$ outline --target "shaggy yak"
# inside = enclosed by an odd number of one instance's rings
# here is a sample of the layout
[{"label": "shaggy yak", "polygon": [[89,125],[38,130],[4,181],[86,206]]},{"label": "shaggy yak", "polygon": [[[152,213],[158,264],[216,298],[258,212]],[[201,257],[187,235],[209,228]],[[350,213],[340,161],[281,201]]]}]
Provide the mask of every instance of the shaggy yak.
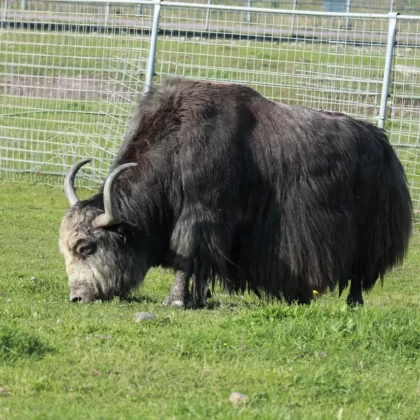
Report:
[{"label": "shaggy yak", "polygon": [[[348,304],[363,304],[362,291],[368,291],[389,270],[402,262],[407,250],[412,224],[412,205],[403,168],[383,131],[375,126],[345,115],[274,103],[247,86],[173,79],[150,91],[142,97],[109,175],[98,194],[87,200],[79,200],[74,189],[74,177],[85,161],[73,165],[66,177],[65,192],[71,207],[63,219],[60,230],[60,249],[65,258],[72,301],[89,301],[123,296],[141,283],[149,269],[155,265],[176,269],[176,278],[166,302],[197,307],[205,304],[209,284],[214,286],[216,278],[229,292],[243,292],[248,289],[260,295],[309,304],[315,292],[322,293],[338,285],[340,293],[351,281]],[[192,294],[188,283],[192,277]]]}]

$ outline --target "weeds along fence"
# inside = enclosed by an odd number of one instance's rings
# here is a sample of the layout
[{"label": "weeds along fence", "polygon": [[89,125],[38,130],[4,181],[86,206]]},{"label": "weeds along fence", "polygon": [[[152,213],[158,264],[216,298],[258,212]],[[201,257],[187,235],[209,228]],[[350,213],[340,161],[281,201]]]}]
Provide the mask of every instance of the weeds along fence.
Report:
[{"label": "weeds along fence", "polygon": [[105,2],[94,0],[87,2],[66,1],[2,0],[0,14],[0,172],[2,180],[41,180],[58,186],[70,165],[81,158],[93,158],[92,164],[82,172],[85,185],[96,186],[105,175],[120,143],[139,94],[151,84],[173,75],[223,82],[246,83],[273,100],[348,113],[385,128],[405,167],[416,212],[420,212],[420,165],[419,161],[420,111],[420,17],[399,15],[395,13],[371,14],[270,9],[204,4],[146,1]]}]

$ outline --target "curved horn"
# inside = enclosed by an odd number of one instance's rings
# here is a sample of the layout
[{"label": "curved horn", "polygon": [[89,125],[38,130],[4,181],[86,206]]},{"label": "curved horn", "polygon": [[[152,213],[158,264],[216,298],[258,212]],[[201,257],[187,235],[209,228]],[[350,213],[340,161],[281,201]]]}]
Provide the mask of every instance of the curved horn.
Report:
[{"label": "curved horn", "polygon": [[126,163],[116,167],[116,168],[111,171],[106,180],[104,186],[103,194],[104,198],[104,213],[99,215],[93,220],[92,225],[95,228],[110,226],[121,222],[120,218],[117,215],[117,207],[115,199],[114,201],[115,193],[115,184],[118,177],[121,172],[130,167],[138,166],[137,163]]},{"label": "curved horn", "polygon": [[72,207],[80,201],[75,191],[74,186],[74,180],[77,173],[82,166],[91,161],[91,159],[87,159],[80,161],[73,165],[69,170],[66,175],[64,182],[64,189],[65,195],[71,207]]}]

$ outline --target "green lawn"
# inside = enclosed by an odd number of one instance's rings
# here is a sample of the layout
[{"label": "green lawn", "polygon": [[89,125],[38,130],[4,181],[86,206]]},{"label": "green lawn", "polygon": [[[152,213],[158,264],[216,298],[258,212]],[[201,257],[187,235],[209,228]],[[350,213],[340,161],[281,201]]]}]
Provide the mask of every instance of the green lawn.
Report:
[{"label": "green lawn", "polygon": [[[420,235],[415,234],[405,266],[393,272],[365,298],[365,308],[347,309],[344,296],[326,296],[307,307],[260,302],[254,296],[230,297],[219,291],[205,310],[193,311],[174,310],[160,304],[170,288],[172,273],[158,269],[150,272],[142,289],[129,301],[82,305],[70,303],[64,262],[58,252],[58,226],[67,206],[61,189],[2,181],[0,185],[0,419],[149,418],[230,418],[415,419],[420,411],[420,281]],[[122,33],[117,35],[4,30],[0,31],[0,178],[41,181],[60,186],[65,168],[82,156],[94,158],[89,185],[94,185],[105,174],[119,144],[136,97],[143,87],[150,38]],[[364,47],[295,42],[286,43],[160,36],[157,47],[156,81],[177,74],[186,77],[247,83],[268,97],[288,103],[342,111],[376,122],[386,49],[375,45]],[[387,127],[392,141],[406,169],[416,211],[420,211],[420,171],[418,151],[420,75],[413,70],[420,67],[418,49],[397,47],[392,78],[392,101]],[[168,8],[162,15],[162,23],[183,18],[188,23],[205,17],[205,12],[177,14]],[[294,22],[298,27],[337,28],[337,23],[301,17]],[[256,24],[289,28],[289,17],[272,18],[261,13]],[[387,31],[387,21],[370,23],[362,19],[354,23],[357,30]],[[241,391],[250,397],[247,404],[233,407],[228,401],[231,391]],[[153,311],[158,319],[144,323],[133,323],[135,312]],[[213,12],[213,22],[233,22],[233,14]],[[412,34],[418,33],[416,22],[398,28]]]},{"label": "green lawn", "polygon": [[[420,413],[420,284],[418,277],[420,266],[420,237],[415,235],[405,265],[392,273],[366,297],[364,308],[347,309],[344,297],[325,296],[308,307],[259,302],[254,296],[230,297],[219,291],[210,301],[210,309],[194,311],[175,310],[159,304],[170,288],[172,273],[158,269],[150,272],[143,287],[128,301],[116,300],[110,303],[76,304],[70,302],[64,263],[58,252],[58,226],[67,206],[61,190],[43,186],[0,182],[0,419],[40,418],[45,419],[186,418],[331,419],[415,419]],[[247,404],[235,407],[227,401],[232,391],[244,392],[250,398]],[[135,312],[151,311],[158,316],[156,320],[140,323],[133,323]]]}]

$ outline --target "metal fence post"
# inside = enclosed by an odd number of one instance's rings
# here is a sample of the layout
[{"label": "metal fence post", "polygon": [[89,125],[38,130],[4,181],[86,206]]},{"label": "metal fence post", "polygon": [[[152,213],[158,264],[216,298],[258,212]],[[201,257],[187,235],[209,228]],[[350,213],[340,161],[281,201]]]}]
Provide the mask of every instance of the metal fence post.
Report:
[{"label": "metal fence post", "polygon": [[154,12],[153,19],[151,36],[149,54],[146,75],[145,87],[144,91],[147,92],[153,85],[153,78],[155,70],[155,66],[156,50],[159,27],[159,23],[161,4],[161,0],[154,0]]},{"label": "metal fence post", "polygon": [[[251,23],[252,15],[251,16],[251,11],[248,11],[247,16],[247,23]],[[248,0],[248,8],[251,9],[252,7],[252,0]]]},{"label": "metal fence post", "polygon": [[8,7],[8,0],[5,0],[4,5],[4,10],[2,18],[3,18],[3,25],[5,29],[6,27],[6,23]]},{"label": "metal fence post", "polygon": [[108,25],[110,10],[110,3],[106,3],[108,4],[105,4],[104,15],[104,20],[105,18],[104,23],[106,27]]},{"label": "metal fence post", "polygon": [[389,88],[391,77],[392,65],[393,53],[395,42],[396,31],[397,21],[397,17],[399,13],[393,12],[388,13],[389,19],[389,24],[387,46],[386,56],[382,88],[379,116],[378,126],[383,129],[385,125]]},{"label": "metal fence post", "polygon": [[[346,0],[346,13],[351,13],[351,0]],[[350,18],[348,15],[346,18],[346,30],[350,30],[351,28],[351,23]]]},{"label": "metal fence post", "polygon": [[[209,22],[211,14],[211,10],[208,6],[206,13],[206,15],[204,29],[206,32],[209,28]],[[211,5],[211,0],[208,0],[207,4],[208,4],[209,7]]]},{"label": "metal fence post", "polygon": [[[294,30],[295,19],[295,15],[293,12],[291,19],[291,36],[293,36]],[[297,7],[297,0],[293,0],[293,11],[296,11]]]}]

